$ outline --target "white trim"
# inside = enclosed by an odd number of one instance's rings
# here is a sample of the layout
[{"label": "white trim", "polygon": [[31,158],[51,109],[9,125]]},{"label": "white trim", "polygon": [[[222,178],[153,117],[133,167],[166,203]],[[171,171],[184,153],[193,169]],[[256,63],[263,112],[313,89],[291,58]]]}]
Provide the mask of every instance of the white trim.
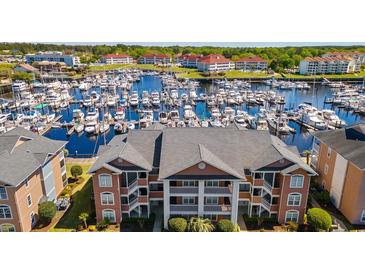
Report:
[{"label": "white trim", "polygon": [[[304,188],[304,175],[300,174],[292,174],[290,179],[289,188],[295,188],[300,189]],[[301,177],[302,179],[302,185],[300,186],[292,186],[293,177]]]},{"label": "white trim", "polygon": [[[101,205],[114,205],[115,203],[114,194],[113,192],[105,191],[106,192],[102,192],[100,193]],[[112,196],[112,203],[103,203],[103,195],[105,194],[111,194]]]},{"label": "white trim", "polygon": [[9,220],[13,219],[12,211],[10,206],[5,204],[0,204],[0,208],[2,206],[8,207],[10,212],[11,218],[0,218],[0,220]]},{"label": "white trim", "polygon": [[327,163],[326,163],[324,167],[324,174],[327,175],[328,173],[328,169],[329,167]]},{"label": "white trim", "polygon": [[[217,196],[207,196],[209,197],[205,197],[205,205],[218,205],[219,203],[219,197]],[[216,199],[216,201],[212,202],[214,203],[210,202],[208,204],[208,199]]]},{"label": "white trim", "polygon": [[[113,187],[112,177],[113,176],[107,173],[102,173],[98,175],[98,184],[100,188],[108,188]],[[101,176],[108,176],[110,177],[110,181],[111,185],[109,186],[101,185]]]},{"label": "white trim", "polygon": [[[285,223],[289,222],[288,220],[287,222],[288,214],[288,213],[292,213],[293,212],[297,213],[297,217],[295,222],[298,223],[299,217],[299,211],[297,210],[287,210],[285,214]],[[289,221],[294,221],[292,220],[291,220]]]},{"label": "white trim", "polygon": [[[287,206],[298,206],[298,207],[301,206],[302,195],[301,193],[293,192],[294,193],[289,193],[288,196],[287,202]],[[289,204],[290,196],[299,196],[299,203],[298,205],[296,204]],[[294,201],[295,203],[295,200]]]},{"label": "white trim", "polygon": [[[26,198],[27,202],[28,208],[32,206],[33,204],[32,197],[30,193],[29,193]],[[30,198],[30,205],[29,203],[29,199],[27,198]]]},{"label": "white trim", "polygon": [[105,218],[105,216],[104,215],[106,211],[110,211],[113,212],[114,218],[114,220],[113,221],[111,220],[109,221],[113,223],[114,222],[116,222],[116,214],[114,209],[103,209],[102,212],[102,216],[104,220]]},{"label": "white trim", "polygon": [[0,198],[0,201],[5,201],[9,199],[7,191],[7,188],[4,186],[0,186],[1,189],[2,187],[5,191],[6,198],[4,199]]},{"label": "white trim", "polygon": [[14,224],[6,223],[2,223],[4,224],[0,224],[0,232],[4,232],[2,227],[5,225],[9,225],[13,227],[14,228],[14,232],[16,232],[16,229]]}]

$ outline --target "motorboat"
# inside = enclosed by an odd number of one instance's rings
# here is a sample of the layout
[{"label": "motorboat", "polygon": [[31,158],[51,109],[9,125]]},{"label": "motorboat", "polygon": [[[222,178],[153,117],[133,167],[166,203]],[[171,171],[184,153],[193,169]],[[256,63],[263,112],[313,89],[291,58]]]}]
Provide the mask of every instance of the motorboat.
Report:
[{"label": "motorboat", "polygon": [[86,133],[91,134],[98,134],[100,127],[98,122],[96,121],[90,121],[85,124],[85,129],[84,129]]},{"label": "motorboat", "polygon": [[162,124],[167,124],[168,122],[168,114],[165,112],[160,112],[159,115],[159,122]]}]

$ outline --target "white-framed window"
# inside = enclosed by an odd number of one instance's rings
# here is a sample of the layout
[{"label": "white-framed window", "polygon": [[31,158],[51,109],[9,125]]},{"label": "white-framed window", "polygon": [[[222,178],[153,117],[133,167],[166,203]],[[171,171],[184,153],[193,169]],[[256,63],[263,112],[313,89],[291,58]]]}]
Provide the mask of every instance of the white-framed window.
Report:
[{"label": "white-framed window", "polygon": [[111,222],[116,222],[115,211],[110,209],[106,209],[102,211],[102,213],[103,219],[107,219]]},{"label": "white-framed window", "polygon": [[363,223],[365,223],[365,210],[363,210],[362,213],[360,221]]},{"label": "white-framed window", "polygon": [[36,223],[36,220],[34,212],[31,212],[30,216],[32,228]]},{"label": "white-framed window", "polygon": [[195,197],[183,197],[182,199],[182,203],[184,204],[188,204],[192,205],[190,204],[195,204]]},{"label": "white-framed window", "polygon": [[29,208],[32,204],[32,199],[31,194],[28,194],[27,197],[27,204]]},{"label": "white-framed window", "polygon": [[0,219],[12,219],[12,215],[10,207],[7,205],[0,205]]},{"label": "white-framed window", "polygon": [[304,176],[302,175],[292,175],[291,177],[290,184],[290,188],[303,188],[304,180]]},{"label": "white-framed window", "polygon": [[16,232],[15,226],[12,224],[4,224],[0,225],[0,232]]},{"label": "white-framed window", "polygon": [[209,205],[217,205],[218,203],[218,197],[206,197],[206,204]]},{"label": "white-framed window", "polygon": [[303,196],[299,193],[290,193],[288,196],[288,200],[287,205],[290,206],[300,206],[301,202],[301,196]]},{"label": "white-framed window", "polygon": [[183,181],[183,186],[186,187],[196,187],[198,184],[198,182],[196,181]]},{"label": "white-framed window", "polygon": [[101,204],[104,205],[113,205],[114,203],[114,194],[109,192],[105,192],[101,193]]},{"label": "white-framed window", "polygon": [[219,181],[215,181],[209,180],[210,181],[206,181],[205,184],[206,187],[219,187]]},{"label": "white-framed window", "polygon": [[286,223],[292,221],[290,222],[294,222],[298,223],[299,215],[299,211],[295,210],[288,210],[290,211],[286,211],[285,220]]},{"label": "white-framed window", "polygon": [[7,192],[5,187],[1,186],[0,189],[0,200],[6,200],[8,199]]},{"label": "white-framed window", "polygon": [[327,149],[327,158],[329,159],[331,156],[332,150],[329,146]]},{"label": "white-framed window", "polygon": [[324,169],[324,174],[327,175],[328,171],[328,164],[325,164]]},{"label": "white-framed window", "polygon": [[99,177],[99,187],[112,187],[112,176],[107,174],[100,174]]}]

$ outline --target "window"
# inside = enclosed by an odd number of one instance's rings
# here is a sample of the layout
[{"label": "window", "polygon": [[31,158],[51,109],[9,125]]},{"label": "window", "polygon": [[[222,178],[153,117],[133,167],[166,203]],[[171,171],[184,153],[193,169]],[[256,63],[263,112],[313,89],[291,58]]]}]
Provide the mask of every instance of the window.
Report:
[{"label": "window", "polygon": [[363,223],[365,223],[365,210],[362,211],[361,220],[359,220]]},{"label": "window", "polygon": [[209,205],[217,205],[218,203],[218,197],[206,197],[206,204]]},{"label": "window", "polygon": [[198,186],[198,182],[196,181],[183,181],[183,186],[186,187],[194,187]]},{"label": "window", "polygon": [[195,204],[195,198],[193,197],[183,197],[182,203],[185,204]]},{"label": "window", "polygon": [[10,224],[4,224],[0,225],[0,232],[16,232],[14,225]]},{"label": "window", "polygon": [[206,187],[219,187],[219,182],[217,181],[206,181],[205,184]]},{"label": "window", "polygon": [[105,174],[101,174],[103,175],[99,175],[99,186],[102,187],[112,187],[112,176]]},{"label": "window", "polygon": [[114,197],[113,193],[107,192],[103,192],[105,193],[101,193],[101,201],[102,205],[113,205],[114,203]]},{"label": "window", "polygon": [[242,192],[250,192],[250,185],[249,183],[245,183],[243,184],[239,184],[239,191]]},{"label": "window", "polygon": [[288,195],[288,201],[287,205],[290,206],[300,206],[301,202],[301,194],[299,193],[292,193]]},{"label": "window", "polygon": [[107,210],[103,210],[102,215],[103,215],[103,219],[108,220],[111,222],[116,222],[115,212],[114,210],[106,209]]},{"label": "window", "polygon": [[147,178],[147,173],[145,172],[139,172],[138,174],[138,178],[143,179]]},{"label": "window", "polygon": [[12,219],[12,216],[11,211],[9,206],[5,205],[0,205],[0,219]]},{"label": "window", "polygon": [[260,188],[253,188],[252,194],[254,195],[252,196],[261,196],[261,193],[262,189]]},{"label": "window", "polygon": [[324,174],[327,175],[328,171],[328,164],[325,164],[324,169]]},{"label": "window", "polygon": [[257,179],[263,179],[263,173],[256,172],[255,174],[254,172],[254,178]]},{"label": "window", "polygon": [[292,175],[291,178],[290,184],[290,188],[303,188],[304,176],[302,175]]},{"label": "window", "polygon": [[297,224],[299,216],[299,212],[295,210],[291,210],[286,212],[285,222],[287,223],[291,221],[292,222],[296,222]]},{"label": "window", "polygon": [[32,204],[32,199],[31,194],[28,194],[27,197],[27,204],[29,208]]},{"label": "window", "polygon": [[36,224],[36,220],[34,212],[31,212],[30,217],[31,221],[31,225],[34,226]]},{"label": "window", "polygon": [[269,183],[271,185],[274,179],[274,173],[264,173],[264,177],[265,181]]},{"label": "window", "polygon": [[329,159],[331,156],[332,149],[329,147],[327,149],[327,158]]},{"label": "window", "polygon": [[5,187],[0,187],[0,200],[7,200],[8,196],[7,198],[7,193]]}]

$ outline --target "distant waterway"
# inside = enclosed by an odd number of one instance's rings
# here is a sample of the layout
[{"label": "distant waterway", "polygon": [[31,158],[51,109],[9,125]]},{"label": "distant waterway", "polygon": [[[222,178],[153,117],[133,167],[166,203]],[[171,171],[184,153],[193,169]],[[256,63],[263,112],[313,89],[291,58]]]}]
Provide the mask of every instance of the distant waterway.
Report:
[{"label": "distant waterway", "polygon": [[[75,133],[68,137],[66,128],[53,128],[44,135],[52,139],[69,141],[66,147],[72,156],[89,156],[97,152],[99,145],[109,142],[115,135],[112,125],[109,131],[105,134],[97,136],[91,136],[85,133],[79,134]],[[311,89],[307,90],[276,90],[278,94],[284,96],[286,101],[285,108],[290,109],[296,108],[300,104],[305,102],[310,103],[319,109],[327,108],[331,108],[331,105],[324,105],[325,98],[332,96],[332,91],[327,87],[317,84],[315,85],[311,84]],[[296,123],[291,121],[289,125],[296,129],[296,133],[280,137],[285,143],[296,146],[300,152],[310,148],[313,138],[307,130]],[[137,91],[141,97],[143,91],[162,91],[162,80],[157,76],[147,76],[141,76],[141,80],[133,84],[132,90]],[[365,118],[343,109],[334,109],[337,115],[349,125],[359,122],[365,122]],[[210,114],[205,103],[197,102],[194,110],[200,119],[209,118]],[[62,115],[61,122],[71,122],[73,109],[80,108],[79,104],[73,104],[67,109],[61,110],[58,114]],[[236,106],[235,109],[241,109],[246,111],[251,115],[256,115],[259,110],[262,106],[248,106],[244,104],[241,106]],[[212,83],[206,82],[202,84],[197,93],[203,92],[210,93],[216,88]],[[138,121],[139,117],[133,108],[126,109],[126,118],[129,120],[134,120]],[[267,85],[252,83],[252,90],[267,90],[270,89]],[[69,93],[80,101],[82,98],[82,94],[78,89],[74,89]],[[99,119],[102,120],[103,113],[108,112],[114,115],[116,109],[114,108],[104,108],[100,113]],[[154,119],[158,120],[159,111],[165,110],[163,106],[158,109],[154,109]],[[181,116],[183,115],[183,107],[179,107],[179,111]],[[87,110],[83,107],[82,111],[86,114]],[[185,91],[179,90],[180,94]]]}]

